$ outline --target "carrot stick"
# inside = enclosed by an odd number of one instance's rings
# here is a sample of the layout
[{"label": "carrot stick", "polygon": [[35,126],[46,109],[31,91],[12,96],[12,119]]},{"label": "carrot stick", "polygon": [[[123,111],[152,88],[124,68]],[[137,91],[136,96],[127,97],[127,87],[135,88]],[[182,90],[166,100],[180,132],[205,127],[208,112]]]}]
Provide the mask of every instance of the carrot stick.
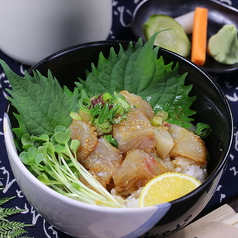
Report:
[{"label": "carrot stick", "polygon": [[192,36],[192,42],[191,57],[191,61],[198,65],[202,66],[205,62],[206,58],[206,53],[207,29],[208,13],[208,9],[206,8],[198,7],[195,9],[194,18],[194,22]]}]

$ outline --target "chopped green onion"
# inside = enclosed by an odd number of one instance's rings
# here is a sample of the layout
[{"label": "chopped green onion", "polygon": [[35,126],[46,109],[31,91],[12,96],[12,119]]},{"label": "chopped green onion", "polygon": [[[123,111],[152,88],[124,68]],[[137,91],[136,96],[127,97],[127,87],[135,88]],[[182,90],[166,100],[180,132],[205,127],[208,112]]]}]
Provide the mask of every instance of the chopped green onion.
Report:
[{"label": "chopped green onion", "polygon": [[102,98],[105,103],[109,103],[112,98],[112,95],[109,93],[104,93],[102,96]]},{"label": "chopped green onion", "polygon": [[199,136],[203,139],[204,139],[210,134],[211,130],[210,126],[204,123],[198,123],[197,122],[195,131],[194,133]]},{"label": "chopped green onion", "polygon": [[87,122],[92,120],[92,116],[90,112],[90,110],[80,110],[79,112],[79,116],[83,119],[81,120],[87,121]]},{"label": "chopped green onion", "polygon": [[115,147],[118,147],[118,143],[116,139],[111,136],[113,135],[105,135],[104,137],[109,143]]},{"label": "chopped green onion", "polygon": [[78,114],[80,113],[75,112],[71,112],[70,115],[70,117],[74,119],[75,120],[82,120],[82,117]]},{"label": "chopped green onion", "polygon": [[84,98],[84,100],[83,101],[79,103],[81,109],[85,109],[88,110],[91,106],[92,104],[90,98]]},{"label": "chopped green onion", "polygon": [[104,121],[103,123],[99,123],[98,120],[99,119],[94,119],[93,121],[93,125],[102,133],[110,133],[112,130],[112,123],[111,123],[108,121]]},{"label": "chopped green onion", "polygon": [[101,103],[97,104],[94,108],[91,109],[91,114],[93,118],[97,118],[100,114],[101,110]]},{"label": "chopped green onion", "polygon": [[105,93],[99,96],[94,97],[93,99],[85,98],[80,104],[80,109],[78,113],[73,112],[70,114],[72,118],[77,120],[92,121],[94,126],[102,133],[110,133],[112,130],[112,124],[118,124],[127,117],[127,114],[130,108],[130,103],[128,103],[123,95],[120,95],[115,92],[112,96],[110,93]]},{"label": "chopped green onion", "polygon": [[156,117],[157,116],[161,117],[163,121],[166,121],[168,118],[169,117],[167,112],[165,111],[159,111],[156,113]]},{"label": "chopped green onion", "polygon": [[112,102],[113,100],[113,104],[114,106],[119,104],[121,108],[126,109],[124,110],[129,110],[130,108],[130,103],[128,103],[123,95],[118,94],[115,92],[114,91],[114,96]]},{"label": "chopped green onion", "polygon": [[163,121],[161,117],[157,116],[154,116],[151,120],[151,125],[153,126],[157,126],[161,125]]},{"label": "chopped green onion", "polygon": [[98,118],[98,123],[101,124],[107,119],[109,111],[109,106],[107,102],[106,104],[104,104]]}]

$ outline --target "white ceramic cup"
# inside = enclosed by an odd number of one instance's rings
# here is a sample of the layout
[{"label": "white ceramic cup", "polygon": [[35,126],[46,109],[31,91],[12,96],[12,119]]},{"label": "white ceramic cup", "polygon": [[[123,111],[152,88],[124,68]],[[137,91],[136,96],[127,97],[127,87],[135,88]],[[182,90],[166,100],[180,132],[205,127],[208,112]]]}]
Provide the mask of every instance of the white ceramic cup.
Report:
[{"label": "white ceramic cup", "polygon": [[14,59],[26,65],[32,65],[49,55],[57,51],[70,46],[82,43],[107,39],[110,32],[112,21],[112,0],[0,0],[0,49],[5,53]]}]

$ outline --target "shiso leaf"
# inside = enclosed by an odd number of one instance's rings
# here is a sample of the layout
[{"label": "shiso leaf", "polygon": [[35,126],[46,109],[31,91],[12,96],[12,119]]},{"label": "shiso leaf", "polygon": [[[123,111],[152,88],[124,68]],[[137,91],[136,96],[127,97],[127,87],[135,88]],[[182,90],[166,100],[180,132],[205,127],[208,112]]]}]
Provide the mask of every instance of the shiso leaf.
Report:
[{"label": "shiso leaf", "polygon": [[37,135],[53,133],[56,126],[61,125],[69,126],[72,120],[69,115],[71,111],[77,111],[78,107],[78,91],[72,92],[68,89],[66,87],[62,88],[56,79],[52,75],[50,71],[48,72],[48,76],[46,77],[42,75],[36,70],[31,77],[26,71],[24,78],[14,73],[4,61],[0,60],[0,62],[11,84],[12,90],[8,90],[11,96],[7,98],[17,110],[19,112],[15,115],[19,123],[19,128],[14,129],[14,131],[19,138],[26,133]]}]

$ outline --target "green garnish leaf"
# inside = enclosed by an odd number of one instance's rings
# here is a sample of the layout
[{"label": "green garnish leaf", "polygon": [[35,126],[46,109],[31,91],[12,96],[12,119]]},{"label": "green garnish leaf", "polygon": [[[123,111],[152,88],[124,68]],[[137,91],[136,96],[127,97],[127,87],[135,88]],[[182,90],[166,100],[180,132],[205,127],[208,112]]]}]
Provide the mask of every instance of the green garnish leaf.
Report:
[{"label": "green garnish leaf", "polygon": [[77,151],[79,146],[80,146],[80,141],[76,140],[72,140],[70,144],[70,148],[75,155]]},{"label": "green garnish leaf", "polygon": [[71,134],[70,129],[68,129],[64,132],[60,131],[56,132],[55,137],[54,137],[57,143],[58,142],[60,144],[64,144],[66,142],[70,140],[70,136]]},{"label": "green garnish leaf", "polygon": [[[12,238],[21,237],[23,238],[24,237],[20,235],[26,234],[28,232],[24,229],[27,227],[32,226],[31,224],[26,224],[22,222],[12,221],[14,220],[8,220],[8,219],[16,214],[18,214],[25,211],[25,210],[20,209],[16,208],[8,208],[0,207],[0,237],[3,238]],[[16,197],[4,197],[0,198],[0,204],[1,206],[5,204],[11,200],[15,198]],[[27,238],[27,236],[23,236],[26,238]]]},{"label": "green garnish leaf", "polygon": [[[21,152],[19,156],[21,160],[38,179],[56,191],[67,196],[80,201],[91,204],[103,206],[124,207],[94,178],[77,160],[76,153],[80,142],[76,140],[71,140],[71,130],[61,127],[56,127],[55,134],[49,135],[49,141],[45,141],[46,135],[40,135],[36,141],[34,136],[29,136],[34,146],[25,151]],[[86,186],[78,179],[82,176],[91,188]]]},{"label": "green garnish leaf", "polygon": [[78,107],[78,100],[79,96],[76,89],[73,93],[65,87],[63,89],[58,82],[49,71],[47,77],[45,77],[38,72],[34,72],[33,77],[26,72],[24,78],[21,77],[14,73],[4,61],[0,60],[0,62],[11,84],[12,90],[9,90],[10,95],[9,99],[18,112],[17,117],[19,124],[19,128],[13,130],[19,138],[26,133],[37,135],[53,133],[56,126],[59,125],[63,125],[67,128],[71,123],[72,119],[69,115],[71,111],[77,111]]},{"label": "green garnish leaf", "polygon": [[109,143],[115,147],[118,147],[118,143],[116,139],[111,136],[113,135],[105,135],[104,137]]},{"label": "green garnish leaf", "polygon": [[211,130],[210,126],[204,123],[198,123],[197,122],[195,131],[194,133],[199,136],[203,139],[204,139],[210,134]]}]

